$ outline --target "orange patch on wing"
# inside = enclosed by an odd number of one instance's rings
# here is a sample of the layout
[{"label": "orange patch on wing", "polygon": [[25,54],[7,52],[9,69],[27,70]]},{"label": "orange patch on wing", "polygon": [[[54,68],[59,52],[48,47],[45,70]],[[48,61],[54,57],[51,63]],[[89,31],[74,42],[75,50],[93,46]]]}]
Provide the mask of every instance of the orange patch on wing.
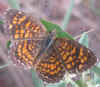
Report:
[{"label": "orange patch on wing", "polygon": [[19,37],[19,34],[15,34],[14,37],[16,39],[20,38]]},{"label": "orange patch on wing", "polygon": [[29,29],[29,27],[31,23],[29,20],[25,25],[26,30],[28,27]]},{"label": "orange patch on wing", "polygon": [[65,63],[73,62],[72,61],[73,59],[70,55],[69,57],[66,61]]},{"label": "orange patch on wing", "polygon": [[26,16],[21,17],[23,18],[19,18],[18,24],[21,24],[26,18]]},{"label": "orange patch on wing", "polygon": [[71,54],[75,54],[76,52],[76,48],[74,47],[71,52]]},{"label": "orange patch on wing", "polygon": [[72,65],[71,67],[71,64],[67,64],[66,68],[67,66],[67,69],[71,69]]}]

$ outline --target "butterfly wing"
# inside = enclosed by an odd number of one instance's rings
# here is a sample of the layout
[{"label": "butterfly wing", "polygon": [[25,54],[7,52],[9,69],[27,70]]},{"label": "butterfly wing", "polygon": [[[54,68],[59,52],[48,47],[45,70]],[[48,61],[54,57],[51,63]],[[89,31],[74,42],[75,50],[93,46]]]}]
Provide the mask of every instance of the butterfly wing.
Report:
[{"label": "butterfly wing", "polygon": [[48,50],[47,49],[43,55],[42,54],[40,60],[36,66],[36,71],[37,71],[40,78],[44,81],[49,83],[53,83],[58,82],[62,79],[63,79],[65,72],[64,66],[63,65],[59,57],[59,55],[58,55],[53,47],[54,46],[50,46],[50,48]]},{"label": "butterfly wing", "polygon": [[36,57],[41,49],[41,41],[29,40],[19,40],[21,41],[16,41],[12,46],[10,50],[9,54],[13,60],[15,64],[19,64],[20,66],[20,64],[25,66],[27,68],[35,67],[35,62],[36,64],[37,58]]},{"label": "butterfly wing", "polygon": [[[40,39],[44,40],[44,37],[46,37],[45,33],[46,33],[44,28],[42,28],[41,24],[37,22],[37,19],[33,17],[22,11],[14,9],[11,9],[7,11],[5,15],[5,21],[6,31],[10,33],[9,34],[13,40],[19,40],[15,42],[12,46],[10,51],[12,55],[10,55],[16,58],[13,58],[17,60],[21,63],[30,67],[34,67],[42,80],[49,83],[53,83],[58,82],[64,77],[65,71],[76,73],[77,71],[80,72],[86,70],[91,67],[95,64],[97,60],[96,57],[91,50],[81,45],[77,42],[72,40],[68,40],[65,38],[58,38],[50,45],[46,51],[44,51],[42,46],[46,47],[43,44]],[[39,56],[40,58],[37,56],[42,52],[41,56]],[[40,44],[42,43],[42,45]],[[38,59],[38,61],[36,60]]]},{"label": "butterfly wing", "polygon": [[43,38],[45,35],[45,30],[42,25],[37,21],[40,20],[35,18],[37,17],[34,17],[26,13],[21,10],[22,11],[15,9],[9,9],[9,10],[5,12],[4,20],[5,22],[4,27],[5,25],[5,30],[8,34],[9,31],[9,35],[10,35],[12,39],[17,40],[32,39],[30,40],[35,39],[43,39]]},{"label": "butterfly wing", "polygon": [[54,43],[57,52],[59,53],[57,54],[60,54],[62,60],[65,67],[68,72],[74,72],[72,73],[81,72],[88,69],[94,65],[96,63],[97,59],[93,52],[89,49],[85,47],[82,45],[81,45],[76,41],[72,40],[68,40],[65,38],[57,38],[55,41],[55,45]]}]

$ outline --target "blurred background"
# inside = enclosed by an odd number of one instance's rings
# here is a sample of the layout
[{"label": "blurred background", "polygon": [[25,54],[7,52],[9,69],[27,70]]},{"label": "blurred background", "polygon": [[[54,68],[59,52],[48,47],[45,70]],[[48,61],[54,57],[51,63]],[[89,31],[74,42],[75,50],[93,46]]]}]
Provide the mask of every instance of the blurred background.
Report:
[{"label": "blurred background", "polygon": [[[78,40],[83,32],[87,32],[89,39],[89,48],[93,50],[93,51],[96,55],[99,60],[100,52],[100,15],[100,0],[16,0],[15,2],[19,4],[20,8],[21,9],[33,14],[33,16],[37,16],[62,26],[65,18],[66,18],[66,14],[70,11],[72,11],[70,17],[70,19],[67,24],[67,27],[64,27],[64,30],[71,34],[72,36]],[[7,41],[10,39],[5,35],[4,30],[2,23],[0,25],[0,67],[0,87],[34,87],[33,85],[31,72],[30,72],[26,70],[21,70],[21,71],[17,68],[10,64],[9,66],[8,62],[9,60],[7,52],[8,53],[6,45],[7,45]],[[3,14],[7,8],[12,8],[11,5],[14,1],[15,0],[0,0],[0,19],[2,20]],[[73,3],[72,10],[70,9],[71,5],[71,3]],[[34,13],[36,14],[38,15],[34,15]]]}]

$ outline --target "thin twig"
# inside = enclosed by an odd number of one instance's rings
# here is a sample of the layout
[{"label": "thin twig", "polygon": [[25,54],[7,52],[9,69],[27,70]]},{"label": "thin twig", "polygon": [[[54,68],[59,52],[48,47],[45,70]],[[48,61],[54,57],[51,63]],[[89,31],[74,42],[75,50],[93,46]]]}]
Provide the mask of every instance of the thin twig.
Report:
[{"label": "thin twig", "polygon": [[[87,32],[83,32],[87,34],[94,31],[94,29],[90,29],[92,30],[88,30]],[[78,35],[74,38],[76,39],[80,38],[82,35],[82,34]]]}]

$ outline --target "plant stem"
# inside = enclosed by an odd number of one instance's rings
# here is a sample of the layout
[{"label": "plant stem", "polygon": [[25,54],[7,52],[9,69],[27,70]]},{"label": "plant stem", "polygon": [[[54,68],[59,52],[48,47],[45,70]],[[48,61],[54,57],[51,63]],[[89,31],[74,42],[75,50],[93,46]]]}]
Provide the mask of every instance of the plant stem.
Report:
[{"label": "plant stem", "polygon": [[61,26],[63,30],[65,30],[69,22],[72,11],[72,8],[73,10],[75,0],[70,0],[70,6],[68,10],[66,12],[64,19],[62,23],[62,26]]}]

